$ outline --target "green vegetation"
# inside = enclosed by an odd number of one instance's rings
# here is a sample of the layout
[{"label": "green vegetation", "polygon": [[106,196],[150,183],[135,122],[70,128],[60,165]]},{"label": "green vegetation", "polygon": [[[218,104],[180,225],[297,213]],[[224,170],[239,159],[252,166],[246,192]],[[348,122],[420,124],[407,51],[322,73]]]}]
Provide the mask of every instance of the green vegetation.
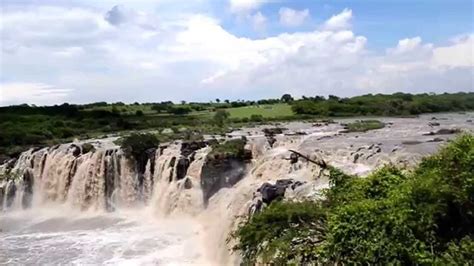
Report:
[{"label": "green vegetation", "polygon": [[329,170],[331,188],[326,191],[324,200],[297,202],[275,202],[248,220],[243,222],[232,236],[239,240],[235,248],[241,251],[246,264],[260,263],[280,265],[285,264],[342,264],[411,265],[415,264],[444,265],[469,265],[474,259],[474,135],[462,135],[435,155],[425,158],[416,168],[408,172],[389,165],[364,178],[347,175],[333,168]]},{"label": "green vegetation", "polygon": [[292,103],[292,109],[297,114],[309,114],[323,117],[330,116],[398,116],[415,115],[423,113],[428,113],[458,111],[474,110],[474,93],[437,94],[421,94],[415,95],[403,93],[396,93],[391,95],[385,95],[381,94],[373,95],[371,94],[349,98],[339,98],[335,96],[330,96],[327,100],[323,97],[319,96],[315,97],[305,97],[301,100]]},{"label": "green vegetation", "polygon": [[138,134],[134,133],[130,135],[122,138],[118,140],[118,142],[123,150],[127,156],[132,157],[137,161],[140,161],[146,154],[147,150],[157,148],[159,145],[159,141],[157,137],[153,134],[145,133],[147,134]]},{"label": "green vegetation", "polygon": [[167,128],[173,128],[174,135],[161,135],[159,139],[170,140],[181,135],[180,128],[203,134],[225,133],[229,127],[238,127],[251,123],[308,119],[324,116],[363,116],[386,115],[410,115],[428,112],[440,112],[474,110],[474,93],[464,93],[433,95],[428,94],[415,95],[398,93],[391,95],[367,95],[350,98],[339,98],[331,95],[327,100],[323,96],[305,97],[301,100],[295,100],[287,93],[279,99],[267,99],[255,101],[232,101],[226,100],[206,103],[184,102],[177,104],[170,102],[125,104],[121,102],[112,103],[100,102],[83,105],[66,104],[40,107],[23,105],[0,107],[0,162],[10,156],[14,156],[30,147],[47,146],[71,140],[75,138],[83,139],[133,131],[150,130],[162,131]]},{"label": "green vegetation", "polygon": [[291,116],[295,113],[291,110],[291,106],[285,103],[280,103],[278,104],[272,104],[260,105],[248,106],[233,108],[228,109],[231,118],[249,118],[253,115],[259,115],[265,118],[270,118]]},{"label": "green vegetation", "polygon": [[386,125],[385,124],[377,120],[361,120],[352,123],[348,123],[346,127],[347,132],[365,132],[369,130],[379,129],[384,127]]},{"label": "green vegetation", "polygon": [[217,143],[212,146],[212,150],[207,156],[208,159],[211,160],[222,158],[231,158],[244,159],[248,157],[248,153],[244,149],[246,141],[243,137],[242,139],[234,139],[228,140],[222,143]]}]

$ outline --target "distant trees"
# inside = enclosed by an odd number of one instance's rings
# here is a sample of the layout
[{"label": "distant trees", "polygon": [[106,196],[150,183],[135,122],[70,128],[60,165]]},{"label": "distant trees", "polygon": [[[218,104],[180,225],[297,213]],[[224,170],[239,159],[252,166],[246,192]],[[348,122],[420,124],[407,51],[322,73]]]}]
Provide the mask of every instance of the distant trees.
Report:
[{"label": "distant trees", "polygon": [[281,97],[281,101],[287,103],[292,102],[294,100],[292,96],[289,94],[285,94]]},{"label": "distant trees", "polygon": [[226,124],[225,123],[228,119],[230,115],[227,111],[220,109],[218,110],[217,110],[213,118],[214,122],[217,126],[222,127]]},{"label": "distant trees", "polygon": [[187,114],[191,112],[191,109],[188,107],[174,107],[172,106],[167,109],[168,112],[177,115],[183,115]]}]

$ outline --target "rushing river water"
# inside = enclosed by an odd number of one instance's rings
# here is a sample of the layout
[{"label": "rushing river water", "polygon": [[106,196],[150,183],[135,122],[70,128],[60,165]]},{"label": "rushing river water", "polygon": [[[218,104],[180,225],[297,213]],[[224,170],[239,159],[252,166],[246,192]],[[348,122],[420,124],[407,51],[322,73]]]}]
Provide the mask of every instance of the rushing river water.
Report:
[{"label": "rushing river water", "polygon": [[[344,124],[355,119],[345,119],[333,124],[289,123],[278,125],[287,129],[275,136],[275,142],[272,147],[262,132],[263,126],[235,131],[230,137],[246,136],[248,140],[247,148],[253,152],[253,160],[247,167],[237,166],[235,171],[243,171],[242,179],[231,186],[224,186],[204,200],[205,191],[202,186],[202,170],[210,147],[199,147],[191,155],[185,152],[181,143],[174,143],[152,152],[141,173],[137,171],[110,140],[92,141],[97,148],[95,152],[77,154],[80,142],[24,152],[18,160],[3,166],[3,171],[8,168],[19,177],[1,181],[0,210],[0,264],[68,264],[197,265],[238,264],[238,256],[229,252],[228,234],[236,224],[236,216],[247,214],[256,189],[264,182],[273,182],[278,179],[292,178],[306,183],[294,195],[311,195],[328,185],[327,179],[317,177],[322,169],[306,161],[290,162],[290,150],[296,150],[312,158],[319,158],[350,173],[363,175],[387,163],[410,166],[416,164],[421,158],[434,152],[456,134],[435,134],[441,129],[457,129],[474,132],[474,113],[425,115],[417,118],[386,118],[380,119],[388,125],[384,128],[363,133],[341,133]],[[231,170],[218,178],[227,179],[235,175]]]}]

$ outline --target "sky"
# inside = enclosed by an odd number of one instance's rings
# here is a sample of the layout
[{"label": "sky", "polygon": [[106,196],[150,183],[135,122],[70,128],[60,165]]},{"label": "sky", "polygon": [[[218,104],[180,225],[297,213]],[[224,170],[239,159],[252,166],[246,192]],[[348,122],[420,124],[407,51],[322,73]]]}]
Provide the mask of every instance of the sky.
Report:
[{"label": "sky", "polygon": [[296,97],[334,94],[343,97],[372,93],[410,92],[415,93],[474,91],[474,1],[468,0],[352,0],[94,0],[1,0],[0,24],[0,106],[24,103],[42,105],[69,103],[111,102],[208,101],[216,98],[233,100],[244,99],[278,98],[286,92]]}]

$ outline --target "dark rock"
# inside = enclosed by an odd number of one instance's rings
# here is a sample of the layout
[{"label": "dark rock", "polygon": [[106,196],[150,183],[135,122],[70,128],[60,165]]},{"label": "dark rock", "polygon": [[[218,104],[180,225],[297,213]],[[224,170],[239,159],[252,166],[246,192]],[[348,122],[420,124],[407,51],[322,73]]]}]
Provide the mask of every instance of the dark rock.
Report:
[{"label": "dark rock", "polygon": [[169,164],[169,168],[173,168],[175,164],[176,160],[176,157],[172,157]]},{"label": "dark rock", "polygon": [[443,135],[456,134],[462,132],[460,131],[462,130],[454,128],[456,129],[439,129],[439,130],[435,132],[430,132],[422,135],[428,136],[439,135]]},{"label": "dark rock", "polygon": [[187,157],[196,151],[207,146],[207,143],[204,141],[194,141],[190,142],[183,142],[181,145],[181,154],[182,156]]},{"label": "dark rock", "polygon": [[471,123],[474,121],[470,119],[468,120],[465,121]]},{"label": "dark rock", "polygon": [[356,153],[353,160],[353,163],[357,163],[358,159],[360,158],[360,154]]},{"label": "dark rock", "polygon": [[262,197],[262,201],[267,204],[269,204],[273,201],[277,199],[283,199],[286,188],[285,186],[281,186],[273,185],[269,183],[265,183],[261,185],[261,186],[257,191],[261,193]]},{"label": "dark rock", "polygon": [[298,155],[294,153],[291,153],[290,158],[290,163],[293,164],[297,163],[298,161]]},{"label": "dark rock", "polygon": [[403,141],[402,144],[407,145],[417,145],[423,143],[420,141],[413,140],[409,140],[407,141]]},{"label": "dark rock", "polygon": [[376,151],[376,153],[380,153],[381,152],[381,148],[379,146]]},{"label": "dark rock", "polygon": [[190,164],[190,160],[188,158],[182,157],[178,160],[176,171],[177,179],[177,180],[181,180],[182,179],[186,176],[187,170]]},{"label": "dark rock", "polygon": [[231,187],[238,182],[244,177],[246,170],[246,166],[248,161],[241,158],[224,157],[222,158],[215,158],[211,160],[208,158],[204,164],[202,168],[201,175],[201,187],[203,191],[203,195],[204,203],[207,205],[209,199],[222,188]]},{"label": "dark rock", "polygon": [[440,126],[440,123],[436,122],[429,122],[428,125],[432,127],[435,126]]},{"label": "dark rock", "polygon": [[184,188],[187,189],[191,189],[193,186],[192,182],[190,178],[186,178],[184,182]]},{"label": "dark rock", "polygon": [[445,140],[441,138],[435,138],[431,140],[426,141],[429,142],[441,142]]},{"label": "dark rock", "polygon": [[281,179],[276,181],[274,185],[266,182],[267,183],[262,184],[258,190],[257,190],[261,195],[262,201],[267,204],[269,204],[273,201],[282,199],[284,197],[286,189],[290,187],[293,191],[296,187],[303,185],[305,183],[298,181],[296,181],[292,179]]},{"label": "dark rock", "polygon": [[81,148],[75,144],[71,144],[70,148],[69,149],[73,156],[76,157],[77,157],[81,155]]}]

